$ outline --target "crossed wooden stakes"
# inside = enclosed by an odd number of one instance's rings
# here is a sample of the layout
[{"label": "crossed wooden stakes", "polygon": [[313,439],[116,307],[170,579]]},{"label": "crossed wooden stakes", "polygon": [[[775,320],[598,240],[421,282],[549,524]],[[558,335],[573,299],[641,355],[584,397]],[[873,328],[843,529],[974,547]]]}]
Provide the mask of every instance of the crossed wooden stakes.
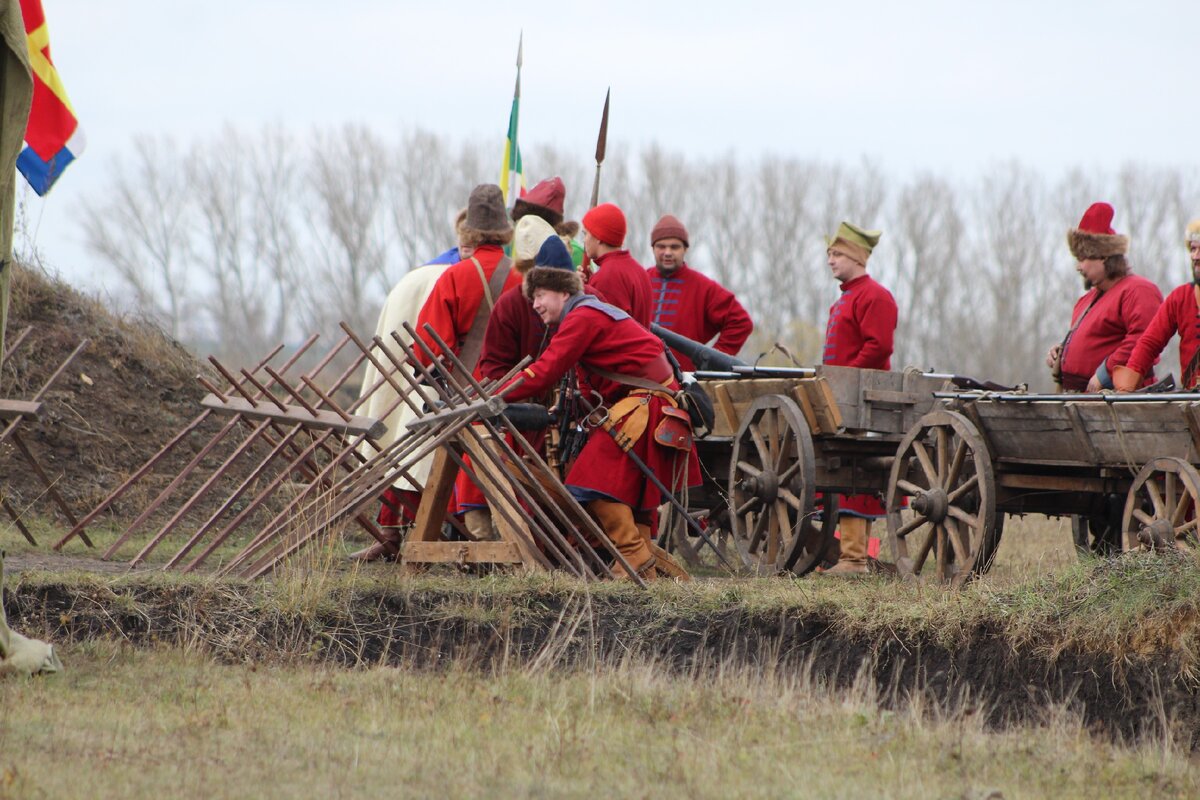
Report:
[{"label": "crossed wooden stakes", "polygon": [[[53,546],[60,550],[128,491],[149,476],[176,449],[203,435],[197,431],[211,418],[227,418],[223,426],[195,449],[195,454],[103,553],[103,558],[112,559],[139,529],[173,498],[186,483],[204,476],[203,462],[224,442],[229,443],[238,429],[246,435],[194,491],[175,508],[174,512],[132,559],[131,566],[139,565],[192,513],[204,519],[164,567],[188,572],[200,567],[228,539],[271,501],[290,478],[304,485],[301,496],[315,485],[330,483],[337,471],[352,471],[354,462],[363,459],[355,447],[386,429],[378,420],[351,414],[370,397],[370,391],[344,410],[331,398],[360,367],[364,359],[360,355],[323,390],[319,384],[320,377],[351,340],[344,336],[293,384],[285,375],[318,341],[313,334],[277,370],[269,364],[283,349],[282,343],[250,370],[242,369],[238,377],[215,358],[208,359],[229,385],[220,389],[201,375],[197,378],[209,391],[200,413]],[[299,501],[299,495],[285,505],[239,556],[289,521],[288,512]],[[224,482],[227,495],[214,511],[204,517],[201,502],[215,495]],[[377,540],[384,536],[372,519],[359,515],[354,520]],[[203,541],[204,545],[190,561],[184,561]]]},{"label": "crossed wooden stakes", "polygon": [[[210,393],[202,402],[204,410],[54,545],[61,548],[147,475],[214,415],[229,418],[103,554],[109,560],[196,473],[207,456],[240,427],[247,435],[135,554],[130,566],[141,564],[220,484],[236,484],[163,567],[197,570],[291,479],[301,487],[240,550],[216,569],[217,574],[260,577],[312,542],[324,539],[352,520],[381,543],[386,538],[366,511],[399,476],[420,487],[409,470],[432,453],[434,462],[401,563],[408,570],[430,563],[488,563],[518,565],[537,570],[560,569],[589,580],[612,576],[609,564],[597,551],[598,546],[645,586],[605,535],[503,413],[506,403],[488,392],[508,382],[528,361],[516,365],[505,378],[484,385],[476,381],[433,330],[425,328],[443,354],[436,354],[405,324],[412,346],[395,332],[391,346],[378,336],[367,344],[342,322],[343,338],[293,384],[285,375],[319,338],[313,335],[277,370],[268,365],[283,345],[238,377],[213,357],[209,360],[229,385],[221,389],[199,376]],[[500,541],[472,541],[465,527],[445,513],[454,482],[460,468],[481,489],[495,515]],[[332,397],[366,361],[373,365],[380,377],[344,410]],[[408,431],[386,446],[377,441],[386,429],[382,422],[403,402],[416,416]],[[326,389],[319,385],[319,376],[350,342],[360,351]],[[384,385],[395,392],[379,419],[353,415]],[[253,450],[266,451],[247,473]],[[252,487],[267,482],[247,503]]]},{"label": "crossed wooden stakes", "polygon": [[[77,524],[76,517],[56,487],[57,481],[49,477],[17,430],[24,421],[39,419],[43,410],[43,397],[80,353],[89,345],[90,341],[84,338],[29,400],[0,399],[0,445],[11,442],[43,485],[46,492],[68,521],[73,525]],[[20,513],[12,504],[0,482],[0,505],[26,540],[36,547],[37,542],[22,520]],[[0,364],[7,362],[27,339],[32,330],[32,325],[21,330],[4,354]],[[85,535],[80,538],[89,548],[94,545]]]}]

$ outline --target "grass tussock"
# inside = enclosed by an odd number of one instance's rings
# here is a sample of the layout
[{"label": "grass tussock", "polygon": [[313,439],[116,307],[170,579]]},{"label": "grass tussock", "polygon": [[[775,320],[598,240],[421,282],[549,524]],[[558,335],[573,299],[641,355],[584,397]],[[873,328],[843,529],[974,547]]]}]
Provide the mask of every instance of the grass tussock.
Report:
[{"label": "grass tussock", "polygon": [[484,672],[456,662],[437,672],[382,668],[350,672],[309,665],[224,665],[176,648],[135,649],[117,642],[91,642],[66,648],[71,670],[55,679],[0,682],[0,704],[11,712],[0,727],[0,797],[79,796],[160,797],[164,785],[180,796],[230,797],[355,796],[487,796],[824,797],[1190,797],[1200,790],[1200,770],[1171,738],[1151,738],[1120,747],[1094,740],[1078,718],[1061,708],[1048,708],[1036,722],[1000,733],[987,728],[975,703],[963,701],[932,706],[920,701],[883,711],[870,682],[832,690],[809,670],[789,671],[730,664],[698,674],[678,674],[649,661],[617,658],[570,671],[506,668]]}]

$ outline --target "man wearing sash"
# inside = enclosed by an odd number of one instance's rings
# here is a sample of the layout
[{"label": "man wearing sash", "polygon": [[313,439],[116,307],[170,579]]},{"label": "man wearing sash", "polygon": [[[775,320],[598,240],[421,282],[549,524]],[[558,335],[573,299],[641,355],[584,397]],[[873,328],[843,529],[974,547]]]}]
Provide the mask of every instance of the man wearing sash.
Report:
[{"label": "man wearing sash", "polygon": [[1099,202],[1091,205],[1084,214],[1078,227],[1068,230],[1067,241],[1087,291],[1075,304],[1070,327],[1061,343],[1050,348],[1046,360],[1057,383],[1067,392],[1094,392],[1114,388],[1112,377],[1115,368],[1126,364],[1140,335],[1147,327],[1162,302],[1161,292],[1153,282],[1131,272],[1125,256],[1130,240],[1111,228],[1115,210],[1107,203]]}]

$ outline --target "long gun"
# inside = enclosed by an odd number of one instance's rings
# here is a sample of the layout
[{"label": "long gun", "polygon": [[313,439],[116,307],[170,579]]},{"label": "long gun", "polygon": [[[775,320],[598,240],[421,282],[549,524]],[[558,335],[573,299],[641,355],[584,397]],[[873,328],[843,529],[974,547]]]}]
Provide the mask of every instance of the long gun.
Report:
[{"label": "long gun", "polygon": [[693,363],[697,371],[708,371],[734,373],[737,368],[754,369],[739,358],[721,352],[662,327],[656,323],[651,323],[651,330],[670,347],[688,357]]}]

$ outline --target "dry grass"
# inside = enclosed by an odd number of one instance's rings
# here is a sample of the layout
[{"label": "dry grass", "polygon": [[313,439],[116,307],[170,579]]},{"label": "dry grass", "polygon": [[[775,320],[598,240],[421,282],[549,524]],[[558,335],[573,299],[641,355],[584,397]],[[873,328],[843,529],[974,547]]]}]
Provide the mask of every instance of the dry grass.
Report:
[{"label": "dry grass", "polygon": [[769,668],[726,667],[703,677],[669,675],[651,663],[615,662],[573,672],[514,668],[485,673],[454,667],[435,673],[380,668],[350,671],[313,667],[225,666],[177,649],[137,650],[111,642],[66,648],[69,672],[50,680],[0,682],[0,797],[103,796],[305,797],[444,796],[866,797],[1192,797],[1200,790],[1200,768],[1167,738],[1120,748],[1093,740],[1072,715],[1051,707],[1040,723],[999,733],[986,731],[974,704],[881,711],[869,687],[830,692],[807,672],[783,675]]}]

